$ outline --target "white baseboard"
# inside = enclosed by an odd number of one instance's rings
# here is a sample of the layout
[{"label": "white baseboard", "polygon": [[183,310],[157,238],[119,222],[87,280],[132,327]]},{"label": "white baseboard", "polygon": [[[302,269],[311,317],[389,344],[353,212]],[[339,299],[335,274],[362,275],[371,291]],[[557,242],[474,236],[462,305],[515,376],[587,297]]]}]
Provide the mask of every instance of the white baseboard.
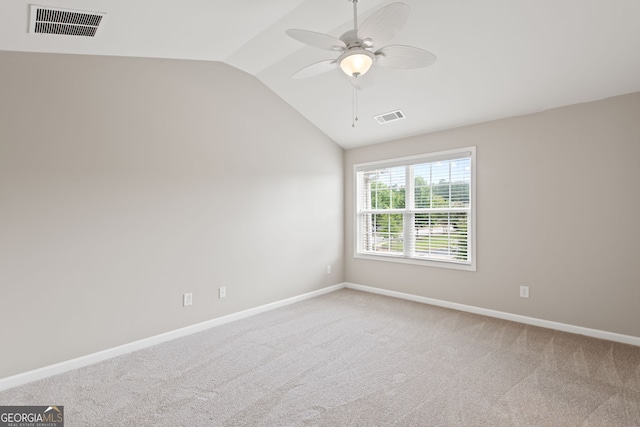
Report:
[{"label": "white baseboard", "polygon": [[8,377],[0,379],[0,392],[11,388],[83,367],[172,340],[238,320],[318,296],[344,288],[346,284],[339,284],[261,306],[224,316],[133,342],[94,353]]},{"label": "white baseboard", "polygon": [[389,290],[350,283],[342,283],[304,294],[221,317],[126,344],[116,347],[12,376],[0,379],[0,391],[5,390],[72,370],[76,369],[182,337],[199,332],[285,306],[345,288],[447,308],[556,330],[633,345],[640,346],[640,337],[631,336],[540,319],[504,312],[456,303]]},{"label": "white baseboard", "polygon": [[519,315],[510,313],[461,304],[425,297],[378,288],[349,283],[345,283],[346,288],[412,301],[482,315],[556,330],[597,338],[633,345],[640,346],[640,337],[626,335],[562,323]]}]

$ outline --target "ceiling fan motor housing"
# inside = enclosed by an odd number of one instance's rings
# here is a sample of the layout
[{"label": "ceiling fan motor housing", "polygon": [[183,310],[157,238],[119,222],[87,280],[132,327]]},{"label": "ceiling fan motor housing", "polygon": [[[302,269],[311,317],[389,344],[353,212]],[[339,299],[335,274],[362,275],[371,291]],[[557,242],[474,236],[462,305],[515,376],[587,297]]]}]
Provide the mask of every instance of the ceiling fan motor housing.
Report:
[{"label": "ceiling fan motor housing", "polygon": [[358,37],[356,29],[344,33],[340,38],[347,46],[343,53],[336,60],[342,70],[350,77],[357,77],[366,73],[371,67],[375,59],[375,54],[364,48]]}]

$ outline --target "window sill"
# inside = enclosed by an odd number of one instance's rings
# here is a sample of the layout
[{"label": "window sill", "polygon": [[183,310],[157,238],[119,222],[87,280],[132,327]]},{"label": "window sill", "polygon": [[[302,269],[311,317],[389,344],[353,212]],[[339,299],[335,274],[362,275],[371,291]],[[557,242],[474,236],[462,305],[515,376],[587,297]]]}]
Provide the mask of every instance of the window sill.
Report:
[{"label": "window sill", "polygon": [[389,255],[354,253],[354,259],[362,259],[376,261],[392,262],[397,263],[417,265],[428,267],[442,268],[476,272],[477,269],[474,261],[470,264],[445,261],[421,260],[420,259],[408,258],[401,255]]}]

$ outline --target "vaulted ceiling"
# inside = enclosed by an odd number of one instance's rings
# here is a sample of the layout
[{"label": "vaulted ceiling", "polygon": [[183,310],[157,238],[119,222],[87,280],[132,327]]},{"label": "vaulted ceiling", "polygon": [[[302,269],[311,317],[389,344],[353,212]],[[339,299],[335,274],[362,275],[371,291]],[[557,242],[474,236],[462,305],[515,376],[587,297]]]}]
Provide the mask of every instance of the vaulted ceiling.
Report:
[{"label": "vaulted ceiling", "polygon": [[[306,46],[286,35],[285,30],[291,28],[306,29],[338,37],[353,26],[351,1],[347,0],[153,0],[41,0],[37,5],[107,13],[96,38],[29,33],[29,4],[15,0],[0,1],[0,50],[221,61],[255,76],[336,142],[346,148],[392,140],[408,136],[640,91],[640,0],[401,0],[412,8],[408,23],[391,43],[416,46],[434,53],[438,59],[432,67],[412,70],[377,69],[373,85],[357,93],[358,122],[352,127],[353,91],[345,75],[338,70],[301,80],[291,79],[291,75],[308,64],[337,57],[336,53]],[[360,21],[393,1],[359,0]],[[379,125],[373,116],[401,109],[405,119]]]}]

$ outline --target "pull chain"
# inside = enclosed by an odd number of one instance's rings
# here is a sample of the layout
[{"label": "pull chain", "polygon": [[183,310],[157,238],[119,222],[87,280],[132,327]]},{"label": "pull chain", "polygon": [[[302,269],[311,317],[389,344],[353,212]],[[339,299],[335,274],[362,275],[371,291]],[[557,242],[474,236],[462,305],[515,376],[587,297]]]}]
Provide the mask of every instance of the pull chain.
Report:
[{"label": "pull chain", "polygon": [[356,122],[359,120],[358,117],[358,113],[357,94],[357,90],[354,86],[353,90],[352,105],[352,127],[355,127]]}]

